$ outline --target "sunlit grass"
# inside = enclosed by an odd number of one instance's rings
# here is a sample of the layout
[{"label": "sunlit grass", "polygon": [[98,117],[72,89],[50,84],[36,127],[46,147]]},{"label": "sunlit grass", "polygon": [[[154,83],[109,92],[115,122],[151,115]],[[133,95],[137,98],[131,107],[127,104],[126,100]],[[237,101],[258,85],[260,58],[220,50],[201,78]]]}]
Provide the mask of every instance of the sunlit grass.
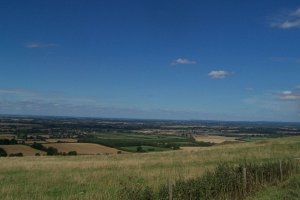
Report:
[{"label": "sunlit grass", "polygon": [[120,187],[120,182],[126,181],[130,184],[134,184],[134,181],[140,181],[154,188],[166,183],[169,179],[188,178],[199,176],[209,169],[214,167],[220,162],[225,161],[231,163],[239,162],[245,160],[256,160],[282,159],[288,157],[300,157],[300,137],[288,137],[268,140],[264,142],[256,142],[232,144],[220,146],[196,148],[185,150],[136,154],[125,154],[93,156],[78,156],[66,157],[62,156],[50,157],[45,156],[35,157],[14,157],[0,158],[0,199],[118,199]]}]

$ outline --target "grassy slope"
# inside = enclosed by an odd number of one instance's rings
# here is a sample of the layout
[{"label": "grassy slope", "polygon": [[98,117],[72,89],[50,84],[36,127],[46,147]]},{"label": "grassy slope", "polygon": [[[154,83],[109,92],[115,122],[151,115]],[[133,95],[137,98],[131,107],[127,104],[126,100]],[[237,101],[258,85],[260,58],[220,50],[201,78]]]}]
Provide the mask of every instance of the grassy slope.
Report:
[{"label": "grassy slope", "polygon": [[128,154],[101,156],[53,157],[34,157],[12,158],[0,158],[0,199],[105,199],[118,199],[118,192],[120,188],[120,182],[124,182],[128,184],[133,184],[137,181],[154,187],[166,182],[170,179],[187,178],[199,176],[206,170],[213,167],[220,161],[224,161],[234,163],[245,159],[250,160],[255,160],[278,159],[288,157],[300,157],[300,137],[287,138],[273,139],[268,141],[216,146],[205,148],[194,149],[191,151],[184,150],[141,154]]}]

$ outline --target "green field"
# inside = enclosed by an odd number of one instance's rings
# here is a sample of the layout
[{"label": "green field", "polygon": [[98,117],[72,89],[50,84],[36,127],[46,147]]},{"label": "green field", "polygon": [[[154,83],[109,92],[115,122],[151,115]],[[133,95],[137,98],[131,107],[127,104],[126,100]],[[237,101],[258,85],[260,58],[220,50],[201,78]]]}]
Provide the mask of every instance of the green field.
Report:
[{"label": "green field", "polygon": [[[120,192],[125,185],[134,187],[138,185],[148,186],[157,190],[162,184],[167,184],[169,180],[188,179],[201,176],[204,172],[215,167],[218,163],[223,162],[231,164],[242,162],[246,160],[249,162],[261,162],[271,160],[278,160],[288,158],[300,158],[300,137],[289,137],[267,140],[263,143],[257,142],[232,144],[208,147],[192,147],[192,149],[186,150],[168,151],[139,154],[135,153],[95,156],[76,156],[72,157],[56,156],[51,157],[47,156],[33,157],[10,157],[0,158],[0,199],[6,200],[11,199],[85,199],[120,199]],[[267,199],[268,196],[273,195],[271,199],[282,199],[280,195],[275,196],[269,191],[277,190],[286,193],[296,187],[298,182],[293,181],[298,175],[290,179],[291,185],[286,188],[278,186],[274,188],[268,186],[252,198],[257,199]]]},{"label": "green field", "polygon": [[175,147],[184,146],[199,146],[204,144],[195,141],[194,138],[183,136],[170,135],[154,134],[134,133],[112,132],[106,133],[96,133],[79,139],[79,142],[85,142],[96,143],[116,148],[122,149],[127,148],[131,151],[133,146],[148,146],[157,147],[156,149],[162,148],[161,150],[166,148],[171,149]]}]

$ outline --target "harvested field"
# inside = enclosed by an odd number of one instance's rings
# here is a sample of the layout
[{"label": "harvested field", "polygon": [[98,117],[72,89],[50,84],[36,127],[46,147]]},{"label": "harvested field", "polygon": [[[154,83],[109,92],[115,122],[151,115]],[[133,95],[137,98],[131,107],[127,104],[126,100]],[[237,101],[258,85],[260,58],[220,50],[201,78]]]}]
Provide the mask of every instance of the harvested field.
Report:
[{"label": "harvested field", "polygon": [[105,146],[97,144],[87,143],[51,143],[49,144],[43,144],[43,146],[48,147],[52,147],[57,148],[59,152],[63,152],[67,153],[71,151],[75,151],[80,155],[88,155],[107,154],[116,154],[119,150]]},{"label": "harvested field", "polygon": [[21,145],[17,144],[18,145],[0,145],[0,148],[4,149],[7,152],[8,156],[10,154],[22,153],[24,157],[25,156],[35,156],[37,152],[38,153],[41,155],[45,155],[47,153],[45,152],[31,148],[31,147],[25,145]]},{"label": "harvested field", "polygon": [[237,142],[237,138],[235,137],[229,137],[213,135],[197,135],[193,137],[197,140],[195,141],[209,142],[213,143],[218,144],[225,142]]}]

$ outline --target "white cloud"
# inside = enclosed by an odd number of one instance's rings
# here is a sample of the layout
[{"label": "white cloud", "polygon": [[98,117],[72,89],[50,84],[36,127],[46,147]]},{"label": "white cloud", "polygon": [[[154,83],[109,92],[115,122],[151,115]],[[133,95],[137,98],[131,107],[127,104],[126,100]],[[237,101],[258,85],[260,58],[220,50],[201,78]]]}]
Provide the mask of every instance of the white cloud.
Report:
[{"label": "white cloud", "polygon": [[31,48],[29,49],[36,48],[42,48],[53,47],[57,47],[58,45],[54,43],[44,43],[32,42],[28,42],[30,43],[26,43],[25,46],[27,48]]},{"label": "white cloud", "polygon": [[175,60],[170,64],[174,65],[178,65],[178,64],[182,65],[191,64],[195,64],[198,62],[184,58],[179,58]]},{"label": "white cloud", "polygon": [[272,20],[271,26],[277,28],[283,29],[300,28],[300,8],[298,8],[298,9],[288,13],[281,16],[275,17],[277,18],[276,20]]},{"label": "white cloud", "polygon": [[220,70],[215,70],[217,71],[212,71],[209,73],[207,74],[212,78],[217,79],[221,79],[227,77],[230,73],[226,71]]},{"label": "white cloud", "polygon": [[283,91],[282,94],[285,95],[291,95],[292,93],[293,92],[286,90],[288,91]]}]

